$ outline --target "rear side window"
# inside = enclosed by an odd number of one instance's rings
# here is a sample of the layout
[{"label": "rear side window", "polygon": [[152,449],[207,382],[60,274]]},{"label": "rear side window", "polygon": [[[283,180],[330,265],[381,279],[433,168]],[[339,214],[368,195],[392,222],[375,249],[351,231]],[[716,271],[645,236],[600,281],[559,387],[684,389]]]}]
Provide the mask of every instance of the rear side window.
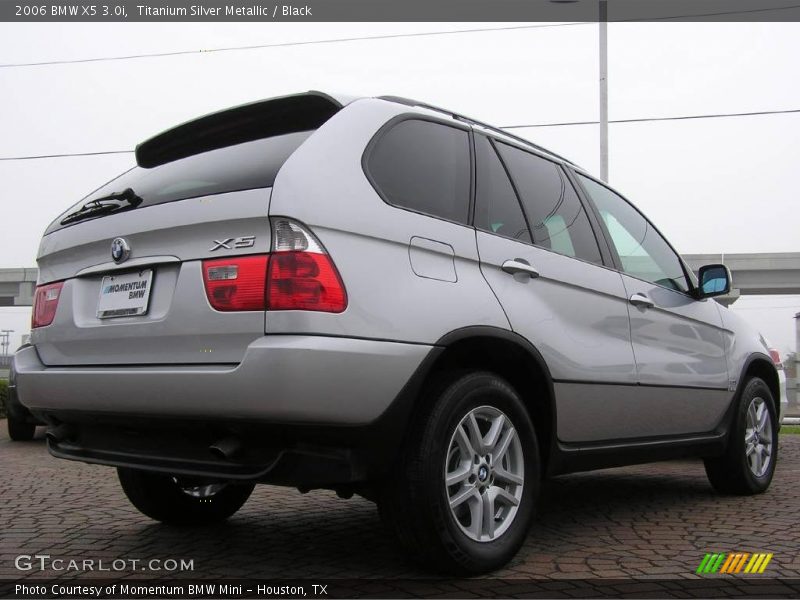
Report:
[{"label": "rear side window", "polygon": [[536,155],[499,142],[497,147],[507,167],[524,206],[526,216],[531,227],[534,244],[565,255],[600,264],[602,260],[597,242],[586,214],[572,185],[560,165]]},{"label": "rear side window", "polygon": [[468,133],[464,130],[428,121],[412,119],[399,122],[377,138],[366,159],[366,170],[374,186],[385,201],[392,205],[456,222],[466,224],[468,220],[470,189],[470,158]]},{"label": "rear side window", "polygon": [[137,208],[196,197],[242,190],[269,187],[273,185],[278,171],[291,154],[311,135],[312,131],[304,131],[270,137],[226,147],[190,156],[151,168],[135,167],[88,195],[56,220],[46,233],[62,228],[60,222],[66,214],[71,213],[87,203],[130,188],[143,200]]},{"label": "rear side window", "polygon": [[475,228],[512,239],[532,243],[530,233],[519,200],[509,179],[507,173],[496,152],[487,138],[481,135],[475,135],[476,155],[476,189]]}]

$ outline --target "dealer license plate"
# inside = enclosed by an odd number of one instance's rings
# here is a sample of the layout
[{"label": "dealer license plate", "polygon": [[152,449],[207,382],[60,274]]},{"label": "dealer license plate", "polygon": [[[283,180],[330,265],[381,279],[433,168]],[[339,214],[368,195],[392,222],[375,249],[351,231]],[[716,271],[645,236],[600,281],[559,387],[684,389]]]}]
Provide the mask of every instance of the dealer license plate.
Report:
[{"label": "dealer license plate", "polygon": [[97,310],[97,317],[101,319],[142,315],[146,313],[148,308],[153,273],[152,268],[138,272],[131,272],[123,274],[103,277],[100,289],[100,295]]}]

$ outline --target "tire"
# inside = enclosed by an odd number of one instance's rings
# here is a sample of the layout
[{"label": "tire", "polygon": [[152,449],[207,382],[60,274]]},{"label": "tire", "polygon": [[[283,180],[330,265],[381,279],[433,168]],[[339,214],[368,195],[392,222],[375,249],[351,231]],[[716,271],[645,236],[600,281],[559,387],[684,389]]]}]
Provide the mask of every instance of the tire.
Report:
[{"label": "tire", "polygon": [[[705,469],[709,480],[715,490],[722,494],[751,495],[764,492],[770,485],[778,458],[778,425],[774,399],[768,385],[761,378],[752,378],[746,384],[738,400],[726,450],[723,456],[705,459]],[[759,425],[755,430],[752,426],[754,421]],[[759,466],[758,457],[762,460]]]},{"label": "tire", "polygon": [[214,484],[200,485],[196,482],[181,485],[176,478],[168,475],[118,467],[118,475],[122,488],[130,502],[143,514],[155,520],[172,525],[203,525],[223,521],[238,511],[248,499],[254,488],[254,484]]},{"label": "tire", "polygon": [[[383,521],[392,529],[412,558],[427,568],[459,575],[478,574],[493,570],[507,563],[516,553],[524,541],[530,526],[540,486],[540,463],[536,435],[528,413],[514,389],[503,379],[489,372],[454,374],[432,387],[423,399],[428,410],[421,412],[413,420],[397,466],[384,482],[379,494],[379,508]],[[482,516],[491,510],[493,501],[494,517],[490,522]],[[451,476],[454,486],[445,486],[446,471]],[[476,452],[478,436],[483,439],[484,448]],[[471,414],[478,426],[477,436],[471,426]]]},{"label": "tire", "polygon": [[11,440],[16,441],[29,441],[33,439],[36,431],[36,425],[8,416],[7,422],[8,433]]}]

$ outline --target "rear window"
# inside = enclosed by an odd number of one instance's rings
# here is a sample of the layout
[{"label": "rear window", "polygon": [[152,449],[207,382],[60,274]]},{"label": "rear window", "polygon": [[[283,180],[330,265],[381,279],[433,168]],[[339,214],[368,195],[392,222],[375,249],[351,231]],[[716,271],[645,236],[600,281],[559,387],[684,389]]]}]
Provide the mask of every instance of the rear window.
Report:
[{"label": "rear window", "polygon": [[498,156],[488,139],[482,135],[475,135],[476,161],[476,191],[475,228],[515,240],[532,243],[531,236],[518,197]]},{"label": "rear window", "polygon": [[242,190],[271,187],[280,168],[292,153],[311,135],[312,130],[280,135],[205,152],[151,168],[135,167],[91,193],[56,219],[46,233],[70,226],[60,224],[62,219],[88,202],[130,189],[143,200],[136,210],[149,206],[191,198]]},{"label": "rear window", "polygon": [[599,248],[590,223],[576,192],[563,171],[557,164],[537,155],[503,143],[497,143],[499,152],[509,170],[511,178],[519,193],[532,231],[534,244],[558,253],[595,263],[602,264]]},{"label": "rear window", "polygon": [[366,168],[374,186],[386,202],[399,207],[464,224],[468,222],[470,187],[470,154],[468,133],[461,129],[422,120],[410,119],[400,122],[378,137],[374,145],[367,155]]}]

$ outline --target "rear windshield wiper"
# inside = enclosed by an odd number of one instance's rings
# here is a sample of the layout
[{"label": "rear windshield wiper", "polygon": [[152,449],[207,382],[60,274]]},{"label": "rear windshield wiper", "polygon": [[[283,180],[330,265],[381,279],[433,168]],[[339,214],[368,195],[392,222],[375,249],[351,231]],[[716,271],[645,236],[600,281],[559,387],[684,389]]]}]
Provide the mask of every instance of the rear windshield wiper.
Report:
[{"label": "rear windshield wiper", "polygon": [[85,204],[79,209],[69,214],[59,223],[64,225],[104,214],[107,214],[124,208],[127,209],[134,208],[142,203],[142,198],[136,194],[132,188],[128,188],[120,192],[116,192],[90,201]]}]

